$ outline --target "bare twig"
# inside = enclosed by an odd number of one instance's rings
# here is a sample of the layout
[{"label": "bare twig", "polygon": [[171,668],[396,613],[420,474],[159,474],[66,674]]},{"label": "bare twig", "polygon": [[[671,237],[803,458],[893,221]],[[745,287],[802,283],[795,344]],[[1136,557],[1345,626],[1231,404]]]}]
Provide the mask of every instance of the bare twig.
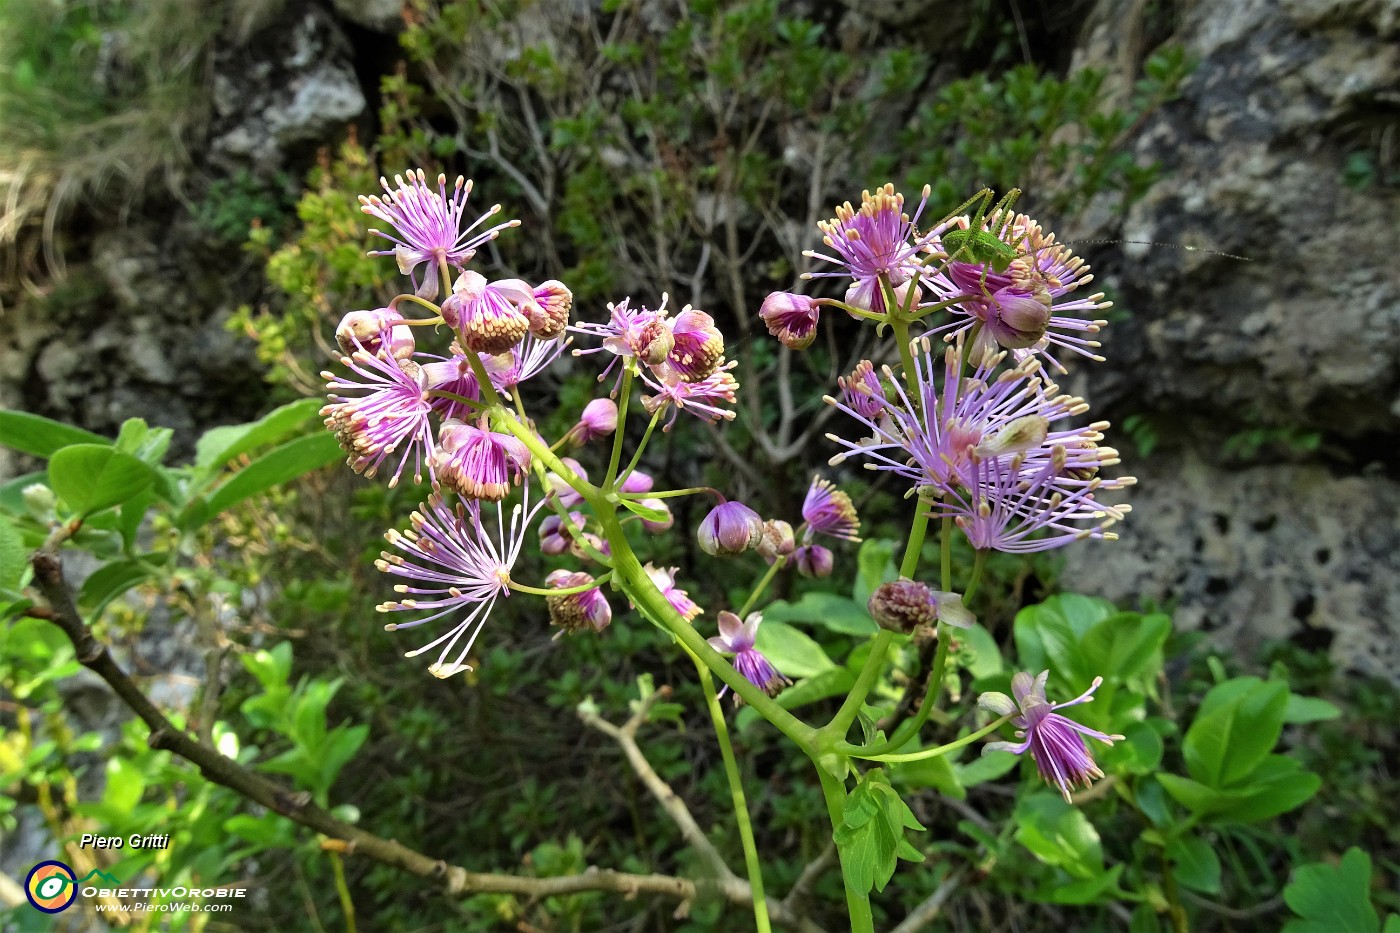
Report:
[{"label": "bare twig", "polygon": [[[639,703],[632,716],[620,727],[591,712],[579,712],[584,724],[609,736],[622,748],[629,764],[648,791],[657,800],[714,877],[718,887],[727,899],[734,903],[752,903],[752,891],[748,881],[735,874],[695,820],[684,801],[652,768],[636,741],[637,732],[645,722],[652,705],[670,694],[670,689],[663,686]],[[769,913],[775,922],[796,927],[806,933],[819,933],[820,928],[802,917],[795,907],[805,896],[805,890],[799,891],[802,879],[782,902],[768,898]]]},{"label": "bare twig", "polygon": [[947,877],[931,895],[914,909],[891,933],[915,933],[926,928],[939,914],[946,902],[961,884],[964,874],[960,871],[956,871]]},{"label": "bare twig", "polygon": [[[71,591],[64,579],[57,548],[66,535],[58,532],[32,558],[36,585],[50,604],[33,614],[58,626],[73,644],[78,661],[102,678],[130,709],[151,729],[147,744],[154,749],[167,750],[197,766],[204,778],[228,788],[251,801],[328,837],[321,846],[347,856],[361,855],[433,882],[449,896],[459,897],[482,893],[506,894],[536,898],[592,891],[611,891],[629,897],[652,893],[678,901],[677,916],[683,916],[698,894],[714,890],[735,904],[752,903],[746,881],[731,885],[658,874],[634,874],[592,867],[576,875],[544,878],[473,872],[343,822],[312,802],[310,794],[291,790],[249,769],[177,727],[151,701],[116,662],[105,644],[96,639],[76,608]],[[818,928],[802,925],[810,933],[820,933]],[[779,918],[781,906],[772,915]]]}]

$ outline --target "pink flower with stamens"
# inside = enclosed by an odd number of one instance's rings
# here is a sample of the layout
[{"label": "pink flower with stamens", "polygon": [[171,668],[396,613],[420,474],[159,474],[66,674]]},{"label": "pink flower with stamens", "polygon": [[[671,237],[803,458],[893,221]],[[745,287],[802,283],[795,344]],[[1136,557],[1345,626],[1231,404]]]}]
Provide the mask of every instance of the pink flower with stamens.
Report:
[{"label": "pink flower with stamens", "polygon": [[[718,613],[717,622],[720,634],[707,640],[716,651],[733,655],[733,666],[742,676],[769,696],[775,696],[786,686],[791,684],[755,646],[758,629],[762,621],[762,614],[758,612],[750,613],[746,619],[741,621],[737,615],[728,611]],[[742,701],[736,692],[735,705]],[[727,686],[719,695],[727,691]]]},{"label": "pink flower with stamens", "polygon": [[444,321],[456,331],[464,347],[481,354],[495,355],[509,352],[524,338],[529,329],[529,319],[522,307],[534,300],[533,293],[527,284],[517,278],[488,283],[485,277],[472,270],[465,270],[453,284],[453,294],[444,300],[440,310]]},{"label": "pink flower with stamens", "polygon": [[725,347],[723,337],[709,314],[687,306],[668,322],[671,331],[672,345],[664,364],[685,382],[692,383],[700,382],[713,373],[722,361]]},{"label": "pink flower with stamens", "polygon": [[791,350],[804,350],[814,342],[820,317],[820,307],[812,297],[789,292],[771,292],[760,306],[759,315],[770,333]]},{"label": "pink flower with stamens", "polygon": [[[947,277],[953,286],[951,293],[939,292],[944,298],[962,294],[968,297],[950,309],[955,320],[926,332],[952,339],[980,326],[978,352],[995,343],[1010,350],[1016,363],[1038,355],[1060,373],[1067,371],[1055,354],[1058,348],[1101,362],[1096,335],[1109,322],[1097,316],[1112,305],[1101,292],[1081,297],[1075,292],[1093,280],[1085,262],[1025,214],[1017,214],[997,232],[998,238],[1015,249],[1018,257],[1000,274],[989,266],[956,260],[948,263]],[[960,217],[947,226],[968,229],[969,217]],[[937,241],[927,247],[936,254],[944,249]],[[991,229],[992,218],[984,222],[984,229]]]},{"label": "pink flower with stamens", "polygon": [[662,426],[663,431],[669,431],[683,410],[710,423],[735,419],[735,411],[719,408],[721,404],[734,404],[739,384],[729,372],[738,364],[733,361],[720,366],[718,370],[699,382],[686,382],[673,374],[666,374],[658,378],[654,373],[643,372],[643,382],[656,393],[643,398],[644,408],[653,413],[668,406],[674,407],[671,416]]},{"label": "pink flower with stamens", "polygon": [[359,196],[363,212],[390,225],[392,233],[372,229],[370,233],[394,243],[393,250],[371,251],[369,255],[393,255],[402,273],[417,279],[416,270],[423,263],[431,264],[426,280],[435,282],[442,264],[460,270],[484,243],[496,238],[505,229],[519,225],[519,220],[512,220],[477,231],[478,227],[501,211],[500,205],[495,205],[463,228],[465,207],[473,184],[459,176],[449,196],[445,176],[440,173],[436,192],[428,186],[423,169],[407,172],[407,178],[395,175],[396,191],[385,178],[380,179],[385,195]]},{"label": "pink flower with stamens", "polygon": [[904,211],[904,196],[895,191],[892,184],[887,184],[874,192],[864,191],[859,209],[848,202],[837,208],[835,218],[818,223],[829,253],[806,251],[803,255],[836,265],[835,270],[806,273],[802,278],[848,277],[854,280],[847,292],[847,303],[877,313],[885,312],[885,298],[881,285],[882,277],[894,290],[926,274],[915,259],[932,239],[931,233],[918,233],[917,224],[930,194],[930,188],[925,185],[919,205],[912,219]]},{"label": "pink flower with stamens", "polygon": [[850,496],[830,481],[815,475],[802,505],[802,515],[808,527],[803,543],[810,543],[812,534],[823,534],[844,540],[856,542],[860,541],[859,533],[860,521]]},{"label": "pink flower with stamens", "polygon": [[403,598],[378,605],[379,612],[414,612],[428,610],[430,614],[407,622],[388,623],[385,627],[388,632],[411,628],[467,610],[467,615],[446,633],[418,649],[407,652],[406,657],[415,657],[442,645],[441,653],[428,671],[441,679],[472,668],[465,661],[498,597],[509,595],[510,573],[517,559],[529,524],[542,503],[529,507],[528,490],[524,501],[512,509],[509,530],[505,522],[505,506],[497,503],[494,538],[481,520],[481,504],[475,501],[452,508],[437,494],[411,516],[412,528],[402,533],[392,530],[384,537],[397,552],[385,551],[375,565],[380,570],[408,580],[394,588]]},{"label": "pink flower with stamens", "polygon": [[648,562],[644,569],[649,578],[670,604],[688,622],[703,613],[703,609],[691,599],[686,591],[676,586],[674,577],[680,568],[659,568]]},{"label": "pink flower with stamens", "polygon": [[1058,710],[1093,701],[1092,695],[1102,683],[1102,677],[1096,677],[1087,691],[1072,701],[1054,704],[1048,702],[1045,690],[1048,674],[1046,670],[1033,679],[1029,673],[1019,672],[1013,676],[1012,689],[1014,699],[998,692],[983,693],[978,699],[979,707],[998,716],[1013,716],[1011,721],[1023,741],[1016,743],[1001,741],[991,742],[983,747],[983,754],[994,751],[1004,751],[1020,755],[1029,751],[1044,781],[1058,787],[1067,803],[1071,801],[1071,787],[1089,787],[1092,781],[1103,776],[1082,738],[1087,736],[1109,745],[1124,739],[1124,735],[1112,735],[1088,728],[1060,714]]},{"label": "pink flower with stamens", "polygon": [[[601,632],[610,624],[612,617],[611,608],[601,588],[596,586],[581,592],[545,597],[551,624],[561,628],[561,633],[574,634],[583,631]],[[568,589],[593,583],[594,579],[590,574],[559,569],[552,572],[546,577],[545,583],[548,588]]]},{"label": "pink flower with stamens", "polygon": [[518,485],[529,469],[531,458],[528,448],[516,437],[459,422],[446,422],[439,431],[439,446],[430,461],[440,485],[469,499],[502,500],[510,491],[512,485]]},{"label": "pink flower with stamens", "polygon": [[[424,459],[434,445],[431,418],[432,407],[427,396],[422,367],[417,363],[388,355],[381,357],[362,349],[340,360],[361,382],[327,372],[321,373],[331,391],[328,404],[321,408],[320,414],[349,456],[347,462],[355,472],[374,477],[386,460],[397,454],[397,465],[388,485],[395,486],[410,458],[414,461],[414,482],[421,482]],[[352,393],[348,395],[336,394],[334,390]]]}]

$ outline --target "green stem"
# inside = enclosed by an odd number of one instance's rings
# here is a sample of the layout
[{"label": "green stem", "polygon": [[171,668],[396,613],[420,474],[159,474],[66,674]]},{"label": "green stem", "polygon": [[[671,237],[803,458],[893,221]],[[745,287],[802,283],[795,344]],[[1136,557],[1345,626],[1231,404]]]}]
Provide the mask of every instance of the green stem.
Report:
[{"label": "green stem", "polygon": [[463,351],[483,396],[490,407],[503,408],[502,401],[485,368],[479,354],[472,350],[464,347]]},{"label": "green stem", "polygon": [[1001,717],[982,729],[947,744],[913,752],[900,754],[879,752],[843,743],[837,746],[837,750],[852,757],[890,763],[899,763],[919,761],[941,756],[970,744],[994,731],[1010,719],[1010,715]]},{"label": "green stem", "polygon": [[612,562],[615,586],[622,590],[643,614],[670,632],[694,654],[721,680],[781,732],[795,742],[811,758],[819,754],[817,730],[800,721],[742,675],[724,658],[674,609],[650,579],[630,546],[614,508],[594,508],[602,530],[612,549]]},{"label": "green stem", "polygon": [[610,578],[610,574],[605,573],[592,582],[576,586],[564,588],[542,588],[519,583],[513,580],[508,580],[508,585],[512,590],[546,597],[571,595],[588,591],[600,587]]},{"label": "green stem", "polygon": [[618,416],[608,468],[601,488],[608,492],[614,491],[620,463],[630,396],[634,373],[631,358],[625,358],[621,389],[617,407]]},{"label": "green stem", "polygon": [[969,604],[978,587],[989,553],[988,549],[975,550],[974,565],[969,580],[963,592],[963,600],[965,605]]},{"label": "green stem", "polygon": [[467,398],[458,394],[445,390],[435,389],[427,392],[426,395],[431,398],[441,398],[451,400],[467,406],[477,411],[482,411],[486,408],[481,402]]},{"label": "green stem", "polygon": [[[841,859],[843,880],[845,884],[849,916],[852,933],[874,933],[873,919],[868,893],[860,892],[851,887],[849,879],[855,874],[855,868],[848,861],[849,850],[838,846],[838,853]],[[818,774],[834,832],[844,826],[844,804],[846,797],[844,783],[819,766]]]},{"label": "green stem", "polygon": [[663,499],[704,493],[708,493],[718,496],[718,491],[710,487],[693,487],[683,489],[641,493],[622,493],[621,498],[638,499]]},{"label": "green stem", "polygon": [[346,933],[356,933],[355,911],[353,902],[346,881],[340,856],[335,852],[330,852],[329,856],[333,872],[335,886],[344,914]]},{"label": "green stem", "polygon": [[765,574],[756,585],[737,614],[740,618],[744,618],[778,572],[787,563],[787,555],[781,555],[776,558]]},{"label": "green stem", "polygon": [[751,889],[754,915],[757,933],[769,933],[771,929],[763,883],[762,869],[747,807],[742,780],[733,749],[724,715],[715,689],[711,672],[699,658],[691,653],[705,696],[707,706],[721,751],[744,855],[746,871]]},{"label": "green stem", "polygon": [[618,480],[619,490],[637,466],[651,436],[657,424],[665,411],[665,407],[659,407],[653,414],[634,454],[627,466],[622,472]]}]

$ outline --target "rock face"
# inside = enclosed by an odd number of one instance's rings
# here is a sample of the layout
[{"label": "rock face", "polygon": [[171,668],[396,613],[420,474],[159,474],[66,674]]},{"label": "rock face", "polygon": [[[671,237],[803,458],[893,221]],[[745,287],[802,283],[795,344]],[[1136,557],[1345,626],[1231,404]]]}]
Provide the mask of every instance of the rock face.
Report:
[{"label": "rock face", "polygon": [[[1142,159],[1162,161],[1165,177],[1130,211],[1121,229],[1093,235],[1189,244],[1246,256],[1250,260],[1128,243],[1116,254],[1093,257],[1104,281],[1129,313],[1109,330],[1105,344],[1109,362],[1089,373],[1092,401],[1116,417],[1145,413],[1168,449],[1143,462],[1117,437],[1141,483],[1132,498],[1135,510],[1116,545],[1070,551],[1072,585],[1127,601],[1139,597],[1175,604],[1179,624],[1217,629],[1230,645],[1291,636],[1331,646],[1337,662],[1374,674],[1400,679],[1395,647],[1400,636],[1400,576],[1396,572],[1400,495],[1395,437],[1400,430],[1400,267],[1393,247],[1400,193],[1373,180],[1394,172],[1384,140],[1400,120],[1400,5],[1390,2],[1247,0],[1189,6],[1174,37],[1199,64],[1179,99],[1146,123],[1133,144]],[[1105,67],[1119,51],[1110,37],[1132,32],[1134,6],[1105,0],[1078,63]],[[1229,453],[1242,438],[1258,449],[1250,458]],[[1316,450],[1298,440],[1320,434]]]}]

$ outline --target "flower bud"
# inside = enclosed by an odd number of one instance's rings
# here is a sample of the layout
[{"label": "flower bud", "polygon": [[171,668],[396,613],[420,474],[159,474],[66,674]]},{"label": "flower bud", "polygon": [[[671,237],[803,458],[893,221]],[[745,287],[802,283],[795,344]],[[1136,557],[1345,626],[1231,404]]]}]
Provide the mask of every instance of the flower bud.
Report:
[{"label": "flower bud", "polygon": [[377,357],[386,349],[389,355],[401,360],[410,359],[416,348],[412,328],[402,324],[404,319],[398,312],[388,308],[380,308],[373,310],[351,311],[343,317],[336,330],[336,340],[342,352],[348,355],[361,348]]},{"label": "flower bud", "polygon": [[673,335],[666,321],[658,315],[653,317],[640,327],[635,344],[635,353],[640,360],[649,365],[655,366],[665,362],[674,348],[675,342]]},{"label": "flower bud", "polygon": [[541,552],[549,556],[558,556],[570,548],[575,532],[571,529],[581,529],[586,525],[583,514],[575,511],[569,513],[570,522],[566,523],[558,514],[547,515],[541,522],[538,528]]},{"label": "flower bud", "polygon": [[834,556],[830,550],[820,545],[807,545],[798,548],[793,552],[791,560],[801,575],[810,578],[825,578],[831,574],[834,566]]},{"label": "flower bud", "polygon": [[770,564],[779,557],[792,554],[795,548],[795,540],[794,531],[790,523],[778,519],[766,521],[763,526],[763,536],[757,548],[760,555]]},{"label": "flower bud", "polygon": [[705,552],[713,556],[725,556],[738,554],[757,546],[762,538],[763,522],[759,514],[741,502],[729,501],[716,506],[700,524],[697,534],[698,543]]},{"label": "flower bud", "polygon": [[580,445],[586,444],[592,440],[610,434],[616,429],[618,418],[618,410],[615,402],[608,398],[602,398],[591,401],[586,405],[579,422],[574,426],[571,432],[573,443]]},{"label": "flower bud", "polygon": [[683,381],[692,383],[701,381],[712,374],[721,362],[724,354],[724,340],[712,317],[704,312],[686,307],[670,323],[673,345],[666,358],[672,368]]},{"label": "flower bud", "polygon": [[555,339],[563,334],[568,324],[573,301],[572,292],[563,284],[555,280],[548,280],[533,290],[533,300],[525,304],[525,312],[529,321],[529,332],[541,340]]},{"label": "flower bud", "polygon": [[654,485],[654,479],[649,474],[634,469],[625,478],[620,488],[620,492],[628,494],[634,494],[650,492]]},{"label": "flower bud", "polygon": [[[545,597],[552,625],[558,626],[565,632],[570,634],[589,629],[599,633],[609,625],[612,617],[611,608],[600,588],[595,588],[565,595]],[[559,569],[546,576],[545,584],[550,588],[567,589],[592,583],[594,579],[590,574]]]},{"label": "flower bud", "polygon": [[905,579],[880,584],[868,600],[868,611],[880,627],[899,633],[909,633],[919,626],[927,626],[939,621],[960,628],[969,627],[975,619],[964,607],[960,594],[935,591],[923,583]]},{"label": "flower bud", "polygon": [[57,501],[57,497],[50,487],[41,483],[33,483],[24,487],[21,493],[21,500],[27,513],[37,521],[46,523],[53,518]]},{"label": "flower bud", "polygon": [[804,350],[814,342],[821,309],[811,297],[788,292],[771,292],[762,303],[759,314],[771,334],[790,349]]},{"label": "flower bud", "polygon": [[990,307],[987,311],[985,325],[988,332],[1000,346],[1009,349],[1022,349],[1033,347],[1045,334],[1050,322],[1052,297],[1048,291],[1042,287],[1031,293],[1011,285],[997,290],[991,297]]}]

